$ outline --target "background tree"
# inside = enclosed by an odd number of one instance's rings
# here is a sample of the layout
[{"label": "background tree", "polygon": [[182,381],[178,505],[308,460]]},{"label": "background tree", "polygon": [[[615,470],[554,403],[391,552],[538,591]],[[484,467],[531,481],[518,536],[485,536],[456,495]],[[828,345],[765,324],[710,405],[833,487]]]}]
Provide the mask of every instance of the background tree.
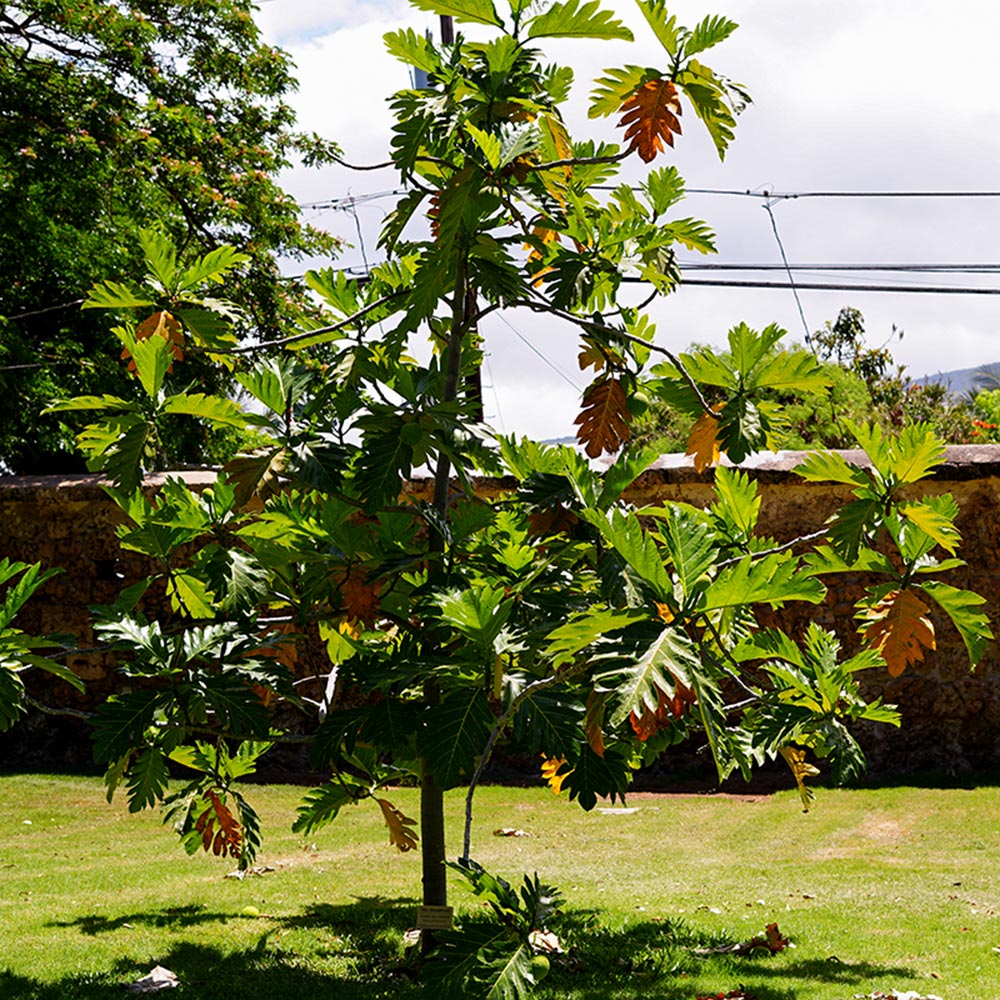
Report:
[{"label": "background tree", "polygon": [[[294,132],[294,114],[284,99],[296,87],[286,55],[262,43],[250,0],[211,0],[201,3],[137,0],[133,4],[27,0],[0,6],[0,354],[0,463],[12,471],[50,471],[74,466],[72,440],[59,419],[39,415],[50,398],[83,393],[132,391],[121,379],[107,317],[74,309],[98,278],[137,278],[144,266],[138,231],[155,224],[167,233],[183,257],[229,244],[248,255],[243,267],[230,273],[226,296],[246,312],[239,334],[270,338],[285,326],[300,300],[293,287],[280,279],[276,259],[329,251],[330,237],[301,224],[295,203],[275,182],[277,172],[298,157],[315,164],[328,162],[334,150],[328,143]],[[175,428],[174,443],[182,458],[195,459],[202,445],[189,424],[187,437]],[[195,364],[185,372],[209,388],[221,385],[216,366]]]}]

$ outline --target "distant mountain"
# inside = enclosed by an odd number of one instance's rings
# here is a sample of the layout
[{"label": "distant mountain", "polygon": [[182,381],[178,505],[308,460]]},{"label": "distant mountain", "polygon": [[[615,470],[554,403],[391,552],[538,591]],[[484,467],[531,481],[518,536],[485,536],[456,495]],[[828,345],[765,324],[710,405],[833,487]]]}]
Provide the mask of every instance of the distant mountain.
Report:
[{"label": "distant mountain", "polygon": [[953,393],[961,395],[973,388],[1000,388],[1000,361],[971,368],[958,369],[934,374],[929,374],[913,378],[913,382],[923,385],[935,383],[941,383],[948,387]]}]

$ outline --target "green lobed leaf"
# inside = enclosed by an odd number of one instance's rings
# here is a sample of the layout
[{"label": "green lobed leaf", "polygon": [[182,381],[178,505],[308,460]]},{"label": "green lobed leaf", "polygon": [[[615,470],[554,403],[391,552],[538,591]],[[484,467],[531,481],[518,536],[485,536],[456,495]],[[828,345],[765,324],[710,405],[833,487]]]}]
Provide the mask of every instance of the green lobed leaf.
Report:
[{"label": "green lobed leaf", "polygon": [[913,483],[930,475],[936,466],[943,461],[946,451],[944,442],[937,438],[930,426],[922,424],[905,426],[889,447],[890,457],[885,469],[901,484]]},{"label": "green lobed leaf", "polygon": [[161,407],[161,412],[171,414],[183,414],[207,420],[218,425],[233,427],[241,429],[247,427],[246,413],[232,400],[217,396],[200,393],[182,393],[166,397]]},{"label": "green lobed leaf", "polygon": [[107,280],[92,287],[81,309],[98,308],[107,308],[116,309],[150,307],[156,302],[140,293],[135,293],[127,286],[118,282]]},{"label": "green lobed leaf", "polygon": [[668,14],[665,0],[636,0],[638,6],[657,39],[671,57],[677,56],[680,34],[675,17]]},{"label": "green lobed leaf", "polygon": [[872,485],[872,479],[863,469],[846,461],[842,456],[835,453],[818,451],[810,453],[794,470],[796,474],[811,482],[835,482],[854,486],[867,487]]},{"label": "green lobed leaf", "polygon": [[418,9],[441,15],[450,16],[461,22],[480,23],[501,27],[502,23],[491,0],[412,0],[413,6]]},{"label": "green lobed leaf", "polygon": [[745,555],[738,563],[724,568],[706,590],[701,606],[703,610],[748,606],[762,603],[777,607],[788,601],[804,601],[817,604],[823,600],[827,590],[817,578],[801,569],[796,558],[784,553],[776,553],[760,559]]},{"label": "green lobed leaf", "polygon": [[334,820],[343,807],[356,804],[361,794],[366,790],[351,775],[345,774],[338,780],[308,791],[297,809],[297,815],[291,830],[296,833],[308,834]]},{"label": "green lobed leaf", "polygon": [[630,96],[643,84],[649,80],[659,78],[659,70],[633,65],[628,65],[621,68],[610,68],[604,71],[604,76],[595,80],[594,89],[591,93],[591,102],[587,113],[590,118],[606,117],[618,113],[625,100]]},{"label": "green lobed leaf", "polygon": [[429,705],[424,708],[422,727],[417,731],[417,748],[443,789],[455,787],[471,774],[478,758],[485,746],[495,721],[485,694],[481,688],[455,692],[447,696],[440,705]]},{"label": "green lobed leaf", "polygon": [[166,791],[169,777],[165,757],[161,750],[154,748],[147,748],[139,754],[131,764],[126,773],[128,805],[129,812],[134,813],[153,806],[162,800]]},{"label": "green lobed leaf", "polygon": [[171,240],[160,232],[150,229],[142,229],[139,233],[139,243],[143,251],[150,276],[163,292],[169,294],[175,291],[174,285],[177,274],[177,266],[176,251]]},{"label": "green lobed leaf", "polygon": [[983,597],[971,591],[962,589],[937,581],[926,581],[915,585],[934,600],[948,615],[963,639],[973,666],[980,662],[994,636],[990,626],[990,617],[978,609],[987,602]]},{"label": "green lobed leaf", "polygon": [[231,246],[225,245],[214,249],[200,257],[180,275],[177,284],[178,289],[182,291],[194,288],[206,281],[221,283],[226,275],[240,265],[249,261],[250,256],[237,250]]},{"label": "green lobed leaf", "polygon": [[615,673],[615,698],[617,703],[610,721],[613,728],[620,725],[634,712],[640,715],[645,708],[654,713],[658,706],[658,692],[673,698],[678,683],[691,688],[691,676],[700,669],[700,662],[696,647],[686,634],[676,628],[668,627],[663,630],[634,663]]},{"label": "green lobed leaf", "polygon": [[625,628],[632,624],[649,619],[650,615],[646,610],[625,610],[609,609],[590,612],[574,618],[550,632],[546,637],[548,644],[545,652],[553,658],[557,665],[570,662],[576,654],[606,634]]},{"label": "green lobed leaf", "polygon": [[613,12],[601,8],[599,0],[566,0],[551,4],[543,13],[529,21],[527,34],[528,38],[551,37],[634,40],[632,33],[621,21],[615,19]]},{"label": "green lobed leaf", "polygon": [[631,779],[631,774],[626,757],[613,747],[606,747],[603,757],[596,754],[588,744],[584,743],[571,771],[565,776],[562,786],[569,794],[570,800],[578,800],[583,810],[590,811],[596,806],[598,798],[607,798],[613,803],[618,799],[624,801]]},{"label": "green lobed leaf", "polygon": [[685,41],[684,46],[684,54],[689,57],[706,50],[718,44],[727,38],[738,28],[738,24],[720,15],[710,15],[697,24]]}]

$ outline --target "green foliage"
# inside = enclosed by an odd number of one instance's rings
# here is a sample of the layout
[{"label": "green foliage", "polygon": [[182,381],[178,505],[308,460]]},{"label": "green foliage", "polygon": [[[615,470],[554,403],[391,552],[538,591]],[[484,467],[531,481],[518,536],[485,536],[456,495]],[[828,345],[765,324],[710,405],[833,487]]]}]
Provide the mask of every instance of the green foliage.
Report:
[{"label": "green foliage", "polygon": [[449,868],[461,875],[476,898],[489,907],[494,921],[489,923],[467,921],[459,931],[445,931],[438,935],[439,947],[427,969],[428,979],[453,995],[479,996],[507,1000],[526,1000],[548,966],[533,961],[532,932],[547,930],[547,924],[556,914],[562,900],[558,889],[540,882],[537,873],[531,877],[525,875],[519,892],[503,879],[490,873],[474,862],[464,861],[457,864],[449,862]]},{"label": "green foliage", "polygon": [[[154,225],[192,257],[207,253],[207,265],[195,268],[163,258],[165,276],[174,262],[180,271],[172,278],[182,289],[216,277],[210,266],[230,254],[244,255],[241,268],[229,276],[225,292],[247,314],[239,336],[274,337],[306,302],[298,291],[277,280],[276,259],[329,252],[331,238],[301,223],[296,206],[275,180],[279,172],[295,160],[318,164],[331,162],[336,148],[316,137],[297,133],[287,96],[296,87],[286,54],[263,43],[249,4],[241,0],[213,0],[201,4],[139,0],[124,7],[89,1],[72,4],[24,0],[5,8],[8,15],[0,26],[0,117],[9,124],[0,140],[0,204],[4,220],[0,249],[0,464],[16,473],[75,471],[71,431],[57,414],[39,415],[50,398],[89,394],[136,395],[122,378],[117,343],[105,318],[76,308],[99,279],[109,297],[139,281],[144,271],[141,231]],[[206,440],[180,421],[170,431],[170,446],[182,461],[197,461],[204,453]],[[184,377],[206,393],[228,384],[226,374],[204,359],[188,366]],[[203,317],[192,311],[183,320],[192,331]]]},{"label": "green foliage", "polygon": [[[423,850],[426,906],[445,906],[442,789],[469,784],[464,873],[498,921],[440,937],[440,966],[451,987],[519,999],[533,984],[531,935],[552,911],[552,891],[530,879],[519,893],[469,863],[474,790],[498,741],[543,757],[546,780],[586,809],[625,798],[635,769],[694,732],[704,735],[721,777],[781,752],[801,786],[806,750],[831,758],[839,777],[854,773],[861,761],[845,727],[852,719],[895,720],[883,705],[863,699],[852,679],[856,670],[884,661],[894,673],[906,666],[904,651],[929,642],[923,595],[950,615],[977,657],[990,635],[975,597],[941,583],[958,545],[954,504],[946,498],[915,500],[904,489],[932,474],[944,446],[923,426],[890,438],[876,426],[855,429],[872,469],[817,454],[799,470],[807,479],[844,481],[856,492],[813,550],[760,535],[757,486],[739,471],[719,471],[706,509],[678,503],[634,511],[622,496],[662,447],[632,439],[632,416],[655,397],[685,415],[704,466],[721,447],[734,462],[779,440],[784,399],[826,392],[830,379],[813,352],[781,348],[782,330],[733,327],[724,354],[702,347],[676,358],[659,347],[647,315],[619,299],[625,277],[639,274],[655,297],[677,286],[676,245],[711,253],[714,239],[704,222],[673,216],[685,184],[673,167],[653,171],[639,195],[624,184],[602,191],[630,151],[573,139],[561,113],[570,73],[547,67],[525,37],[626,37],[627,31],[596,1],[510,6],[510,25],[489,0],[418,0],[419,8],[500,29],[487,40],[442,46],[399,30],[386,39],[390,52],[427,70],[430,86],[396,94],[390,156],[410,194],[403,195],[382,234],[388,259],[363,284],[326,270],[306,275],[322,312],[276,346],[258,345],[234,369],[253,413],[209,392],[173,390],[171,366],[187,364],[187,345],[237,365],[224,346],[235,311],[200,288],[244,265],[228,248],[183,262],[163,235],[145,234],[146,284],[101,284],[90,303],[126,309],[148,299],[158,312],[119,333],[139,385],[134,396],[92,393],[53,407],[97,417],[79,436],[91,464],[113,477],[112,495],[125,514],[120,543],[157,561],[155,574],[99,613],[98,634],[118,652],[130,689],[104,704],[95,723],[95,752],[136,809],[164,800],[167,759],[200,772],[173,812],[184,846],[246,861],[260,838],[254,813],[236,789],[242,743],[257,748],[294,714],[329,782],[305,795],[294,830],[312,834],[361,801],[379,808],[393,847]],[[499,438],[483,425],[474,384],[485,354],[477,321],[495,309],[517,303],[581,330],[581,368],[594,370],[579,418],[578,449]],[[722,153],[731,137],[735,89],[692,58],[729,36],[735,25],[717,16],[685,30],[657,2],[641,6],[671,61],[664,70],[611,70],[599,83],[599,114],[627,104],[643,159],[670,130],[661,109],[686,94]],[[259,435],[260,448],[234,458],[200,494],[170,479],[153,499],[140,490],[143,473],[159,461],[162,421],[181,416]],[[825,600],[824,574],[864,568],[886,575],[858,609],[866,652],[845,659],[834,639],[813,630],[800,641],[767,630],[765,616],[775,609]],[[400,781],[421,784],[421,828],[382,794]],[[140,607],[147,586],[164,586],[174,617],[150,622]],[[411,500],[407,479],[423,467],[434,470],[431,499]],[[510,476],[497,496],[476,488],[481,474]],[[410,354],[410,340],[419,332],[434,348],[425,362]],[[610,457],[602,473],[582,455]]]}]

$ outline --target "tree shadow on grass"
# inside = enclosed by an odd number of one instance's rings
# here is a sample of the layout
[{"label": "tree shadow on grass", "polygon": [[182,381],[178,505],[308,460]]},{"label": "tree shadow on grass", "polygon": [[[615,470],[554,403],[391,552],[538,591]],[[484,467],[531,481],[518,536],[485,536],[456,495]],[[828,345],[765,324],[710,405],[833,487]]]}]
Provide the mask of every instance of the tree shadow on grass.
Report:
[{"label": "tree shadow on grass", "polygon": [[[215,1000],[224,995],[245,1000],[297,1000],[306,996],[348,997],[352,1000],[379,1000],[432,997],[414,978],[402,955],[402,935],[413,923],[416,900],[369,897],[345,905],[315,904],[294,915],[249,917],[215,913],[192,907],[129,914],[113,918],[81,918],[59,926],[78,926],[85,935],[109,932],[128,924],[152,926],[169,932],[155,958],[142,966],[131,960],[118,961],[110,971],[94,975],[71,976],[50,984],[7,973],[0,972],[0,997],[33,1000],[102,1000],[148,973],[156,963],[178,975],[184,997]],[[244,921],[260,931],[254,946],[225,954],[221,949],[189,940],[176,941],[176,931],[213,921],[222,923]]]},{"label": "tree shadow on grass", "polygon": [[[439,988],[416,982],[403,957],[402,937],[412,924],[416,899],[368,897],[346,904],[315,903],[292,915],[247,917],[208,912],[198,907],[183,907],[110,918],[82,918],[60,926],[79,926],[83,934],[100,934],[130,924],[164,928],[164,949],[155,960],[178,975],[185,997],[216,1000],[220,995],[249,1000],[294,1000],[306,996],[348,997],[352,1000],[440,1000]],[[567,910],[552,925],[567,952],[553,957],[551,974],[542,982],[538,997],[580,1000],[630,1000],[655,996],[659,1000],[690,1000],[700,992],[710,996],[743,987],[759,1000],[801,1000],[817,982],[842,986],[846,995],[870,992],[875,984],[905,985],[914,975],[910,969],[861,963],[797,958],[794,950],[745,956],[696,954],[695,949],[731,943],[733,938],[699,929],[678,919],[634,921],[619,927],[606,926],[599,911]],[[0,972],[0,996],[30,1000],[101,1000],[147,973],[151,966],[123,960],[106,973],[69,977],[51,985]],[[246,921],[259,935],[254,945],[229,953],[196,941],[176,939],[177,931],[212,921]]]},{"label": "tree shadow on grass", "polygon": [[748,955],[717,954],[699,955],[695,950],[734,943],[733,937],[706,932],[680,920],[640,921],[616,929],[601,925],[599,911],[565,911],[556,927],[567,953],[554,958],[551,975],[544,983],[543,995],[551,997],[571,996],[576,1000],[605,1000],[609,997],[656,997],[660,1000],[691,1000],[698,991],[712,996],[742,987],[759,1000],[801,1000],[817,982],[843,986],[846,994],[871,991],[871,984],[913,979],[913,969],[832,960],[798,959],[791,949],[775,954],[760,950]]}]

